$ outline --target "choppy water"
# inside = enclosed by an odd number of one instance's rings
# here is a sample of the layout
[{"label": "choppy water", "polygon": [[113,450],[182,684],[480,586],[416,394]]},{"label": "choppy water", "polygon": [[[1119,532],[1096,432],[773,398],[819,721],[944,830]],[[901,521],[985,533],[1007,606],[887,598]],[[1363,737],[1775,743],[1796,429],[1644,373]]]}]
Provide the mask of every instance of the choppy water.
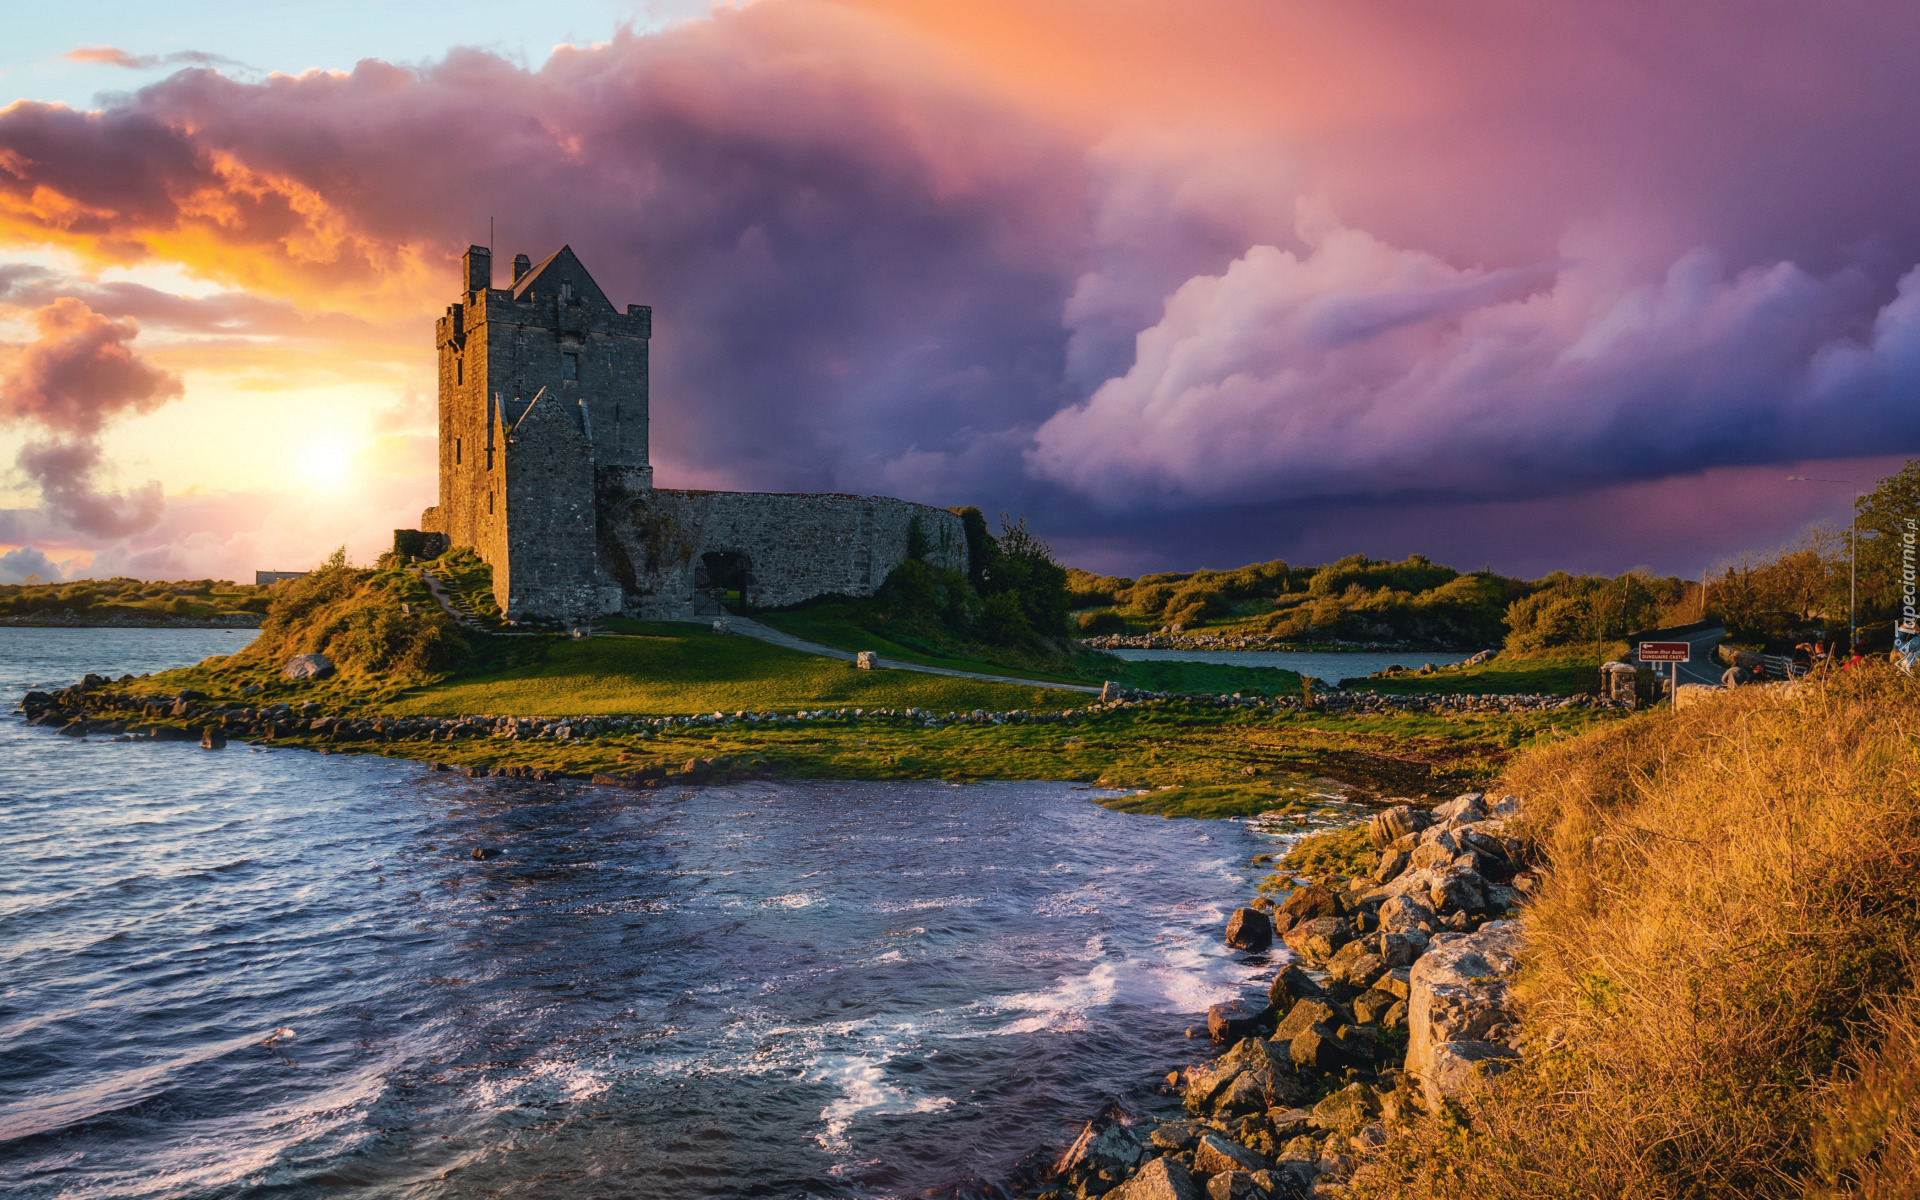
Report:
[{"label": "choppy water", "polygon": [[[889,1196],[985,1192],[1110,1099],[1150,1108],[1154,1078],[1198,1051],[1182,1034],[1208,1003],[1240,993],[1261,971],[1219,943],[1226,910],[1248,891],[1248,854],[1271,847],[1241,825],[1120,815],[1066,785],[752,785],[651,793],[434,774],[398,760],[68,739],[11,718],[0,719],[0,1192],[25,1197]],[[68,682],[87,670],[140,673],[238,648],[247,632],[0,629],[0,683],[8,709],[24,687]]]},{"label": "choppy water", "polygon": [[1427,662],[1442,666],[1465,661],[1467,654],[1430,651],[1372,652],[1313,652],[1162,649],[1111,649],[1103,652],[1131,661],[1186,661],[1246,667],[1263,667],[1287,670],[1335,684],[1346,678],[1363,677],[1395,665],[1416,669]]}]

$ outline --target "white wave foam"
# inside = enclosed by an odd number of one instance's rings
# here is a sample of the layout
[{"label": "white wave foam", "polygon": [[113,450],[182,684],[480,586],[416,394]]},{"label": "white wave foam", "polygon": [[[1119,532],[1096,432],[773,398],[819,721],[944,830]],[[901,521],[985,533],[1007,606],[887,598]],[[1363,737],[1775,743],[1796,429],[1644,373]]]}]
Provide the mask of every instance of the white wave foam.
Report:
[{"label": "white wave foam", "polygon": [[955,1103],[951,1097],[910,1096],[884,1080],[885,1059],[843,1056],[822,1059],[815,1078],[835,1084],[841,1095],[823,1108],[820,1117],[825,1126],[816,1137],[818,1144],[831,1153],[844,1155],[852,1152],[848,1131],[855,1119],[868,1115],[931,1113],[951,1107]]}]

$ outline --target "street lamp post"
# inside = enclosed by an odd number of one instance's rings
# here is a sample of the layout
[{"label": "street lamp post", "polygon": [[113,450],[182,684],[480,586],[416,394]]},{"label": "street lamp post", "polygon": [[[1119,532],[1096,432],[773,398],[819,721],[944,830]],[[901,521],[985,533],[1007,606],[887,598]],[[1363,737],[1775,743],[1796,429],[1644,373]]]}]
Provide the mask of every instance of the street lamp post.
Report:
[{"label": "street lamp post", "polygon": [[1857,501],[1860,495],[1857,482],[1850,480],[1813,477],[1788,477],[1788,481],[1807,482],[1826,482],[1841,483],[1855,488],[1854,497],[1856,501],[1853,509],[1849,532],[1850,575],[1849,586],[1849,656],[1856,652],[1857,626],[1857,530],[1858,510]]}]

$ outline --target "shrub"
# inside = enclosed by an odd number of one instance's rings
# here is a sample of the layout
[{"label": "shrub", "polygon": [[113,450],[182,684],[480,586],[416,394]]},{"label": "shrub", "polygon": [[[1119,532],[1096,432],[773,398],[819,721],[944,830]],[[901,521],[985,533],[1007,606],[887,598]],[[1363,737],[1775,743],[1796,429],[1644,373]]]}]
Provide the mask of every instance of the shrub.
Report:
[{"label": "shrub", "polygon": [[1078,634],[1083,637],[1088,637],[1125,632],[1126,622],[1121,614],[1110,609],[1080,614],[1077,620]]}]

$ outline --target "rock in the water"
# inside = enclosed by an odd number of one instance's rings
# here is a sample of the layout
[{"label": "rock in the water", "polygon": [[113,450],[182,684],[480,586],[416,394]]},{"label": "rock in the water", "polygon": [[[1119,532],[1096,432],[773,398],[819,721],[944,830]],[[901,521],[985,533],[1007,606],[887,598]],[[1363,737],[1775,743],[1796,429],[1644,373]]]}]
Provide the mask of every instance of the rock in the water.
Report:
[{"label": "rock in the water", "polygon": [[1150,1161],[1123,1185],[1106,1194],[1106,1200],[1202,1200],[1202,1193],[1186,1169],[1175,1158],[1161,1157]]},{"label": "rock in the water", "polygon": [[1386,810],[1375,815],[1369,825],[1369,840],[1376,850],[1386,848],[1402,836],[1422,830],[1434,823],[1435,816],[1423,811],[1404,804]]},{"label": "rock in the water", "polygon": [[1208,1029],[1211,1040],[1224,1043],[1237,1042],[1254,1034],[1271,1018],[1271,1009],[1257,1009],[1238,1000],[1211,1005],[1208,1010]]},{"label": "rock in the water", "polygon": [[[1440,937],[1409,971],[1409,1038],[1406,1072],[1420,1079],[1430,1107],[1436,1107],[1463,1078],[1453,1064],[1455,1059],[1471,1063],[1502,1055],[1474,1045],[1492,1043],[1496,1030],[1515,1024],[1508,987],[1519,966],[1519,929],[1513,923],[1497,922],[1472,935]],[[1440,1046],[1452,1045],[1444,1064],[1440,1056]]]},{"label": "rock in the water", "polygon": [[334,666],[325,655],[316,653],[293,655],[284,665],[281,672],[284,677],[290,679],[322,679],[334,673]]},{"label": "rock in the water", "polygon": [[64,725],[58,730],[59,734],[68,736],[83,737],[87,736],[87,723],[83,718],[75,717]]},{"label": "rock in the water", "polygon": [[224,749],[227,744],[227,739],[223,730],[216,726],[208,726],[203,729],[200,745],[205,749]]},{"label": "rock in the water", "polygon": [[1147,1159],[1149,1153],[1148,1146],[1109,1110],[1089,1122],[1075,1141],[1055,1164],[1055,1174],[1086,1173],[1117,1179]]},{"label": "rock in the water", "polygon": [[1252,951],[1264,951],[1271,946],[1273,938],[1273,925],[1265,912],[1248,907],[1240,907],[1233,912],[1227,925],[1225,937],[1227,945],[1240,949]]},{"label": "rock in the water", "polygon": [[1263,1156],[1248,1148],[1227,1140],[1213,1132],[1200,1136],[1194,1151],[1194,1170],[1202,1174],[1212,1175],[1235,1170],[1248,1172],[1267,1169],[1271,1165]]}]

